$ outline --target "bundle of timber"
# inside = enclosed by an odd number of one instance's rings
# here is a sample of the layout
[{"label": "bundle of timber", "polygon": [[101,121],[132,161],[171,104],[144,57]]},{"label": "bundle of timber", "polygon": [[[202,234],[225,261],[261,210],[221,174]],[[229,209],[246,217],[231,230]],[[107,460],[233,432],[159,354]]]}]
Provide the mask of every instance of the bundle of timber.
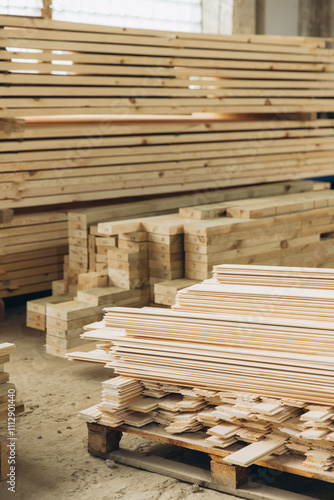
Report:
[{"label": "bundle of timber", "polygon": [[[178,214],[145,218],[139,218],[126,221],[102,223],[98,224],[98,232],[110,236],[132,231],[147,231],[149,243],[159,243],[148,247],[163,250],[162,252],[149,251],[150,285],[167,280],[179,279],[184,276],[189,279],[200,280],[210,278],[213,266],[222,262],[247,264],[254,263],[278,265],[301,264],[306,267],[331,267],[333,263],[334,195],[332,191],[327,191],[290,194],[255,200],[228,201],[219,203],[180,209]],[[184,274],[180,275],[182,253],[178,249],[184,233]],[[250,210],[255,205],[256,211]]]},{"label": "bundle of timber", "polygon": [[[194,206],[200,202],[213,203],[227,202],[231,200],[255,198],[313,191],[328,190],[330,185],[326,183],[300,180],[301,181],[282,182],[235,188],[221,189],[194,194],[179,195],[134,202],[116,204],[69,211],[68,216],[69,258],[66,281],[69,293],[77,293],[79,275],[89,272],[108,272],[108,251],[117,247],[130,250],[143,249],[146,240],[135,241],[146,237],[135,233],[146,229],[133,230],[133,222],[130,218],[134,216],[144,218],[149,216],[176,213],[180,208]],[[166,280],[182,278],[184,274],[180,272],[180,262],[183,258],[183,238],[181,234],[164,234],[162,229],[154,234],[148,234],[150,285]],[[114,235],[110,231],[110,224],[105,227],[101,222],[118,222]],[[162,258],[167,258],[168,253],[168,259],[174,258],[173,262],[161,262]],[[221,210],[213,215],[215,218],[221,214]]]},{"label": "bundle of timber", "polygon": [[101,319],[103,315],[103,310],[102,306],[91,306],[84,302],[80,302],[75,300],[67,300],[69,301],[54,304],[48,303],[46,307],[46,352],[57,356],[64,357],[69,349],[87,344],[80,337],[80,333],[82,333],[84,325],[91,322],[96,321]]},{"label": "bundle of timber", "polygon": [[[195,118],[183,119],[179,117],[158,119],[140,118],[124,119],[118,118],[74,118],[27,119],[24,125],[15,123],[8,129],[0,131],[1,149],[0,161],[1,183],[1,208],[33,207],[53,204],[105,200],[116,198],[218,189],[238,186],[330,175],[333,170],[333,147],[334,121],[326,119],[304,120],[264,120],[254,116],[252,120],[241,117],[231,119]],[[15,78],[41,78],[42,75],[21,75],[15,72]],[[326,100],[328,112],[330,101]],[[26,85],[20,89],[30,89]],[[4,87],[5,91],[13,89]]]},{"label": "bundle of timber", "polygon": [[[83,419],[116,427],[123,424],[141,426],[154,422],[163,426],[168,433],[196,432],[206,428],[206,440],[212,447],[227,448],[239,441],[250,445],[239,449],[233,448],[224,462],[247,466],[273,454],[297,453],[305,458],[304,466],[312,470],[331,470],[334,465],[334,400],[332,388],[334,361],[332,341],[334,293],[328,285],[334,277],[334,271],[317,269],[238,266],[215,266],[215,278],[179,291],[173,310],[155,309],[107,308],[104,321],[92,326],[83,336],[99,342],[100,349],[85,355],[91,361],[102,362],[110,358],[106,366],[114,369],[121,377],[107,381],[108,391],[102,393],[102,403],[96,408],[80,413]],[[124,387],[136,387],[136,391],[128,390],[124,395],[115,389],[120,384]],[[269,279],[277,276],[280,283],[269,286]],[[240,279],[238,284],[232,284],[228,281],[235,276]],[[283,286],[288,276],[293,286]],[[258,284],[258,277],[267,283]],[[248,282],[242,285],[243,275]]]},{"label": "bundle of timber", "polygon": [[44,331],[46,331],[46,312],[48,304],[55,304],[68,301],[72,299],[74,295],[68,294],[62,294],[58,295],[54,295],[38,299],[31,300],[27,302],[26,326],[29,327]]},{"label": "bundle of timber", "polygon": [[13,214],[9,221],[0,223],[0,297],[7,297],[51,289],[51,282],[63,277],[63,270],[64,256],[68,250],[67,223],[67,214],[65,209],[51,212],[26,212]]},{"label": "bundle of timber", "polygon": [[[232,113],[289,113],[309,111],[334,111],[334,105],[328,98],[333,97],[334,80],[332,59],[334,50],[326,48],[326,41],[320,38],[280,37],[257,35],[234,35],[230,36],[156,31],[89,25],[23,17],[0,16],[2,34],[1,83],[7,85],[4,89],[2,116],[109,114],[112,108],[114,114],[187,115],[197,112]],[[31,52],[39,53],[33,60]]]},{"label": "bundle of timber", "polygon": [[[196,207],[180,210],[180,215],[198,220],[187,220],[184,225],[185,243],[185,277],[192,279],[202,280],[211,277],[212,267],[221,263],[238,264],[252,264],[282,266],[333,267],[334,196],[332,191],[289,195],[259,200],[248,200]],[[216,218],[218,213],[225,213],[224,217]]]}]

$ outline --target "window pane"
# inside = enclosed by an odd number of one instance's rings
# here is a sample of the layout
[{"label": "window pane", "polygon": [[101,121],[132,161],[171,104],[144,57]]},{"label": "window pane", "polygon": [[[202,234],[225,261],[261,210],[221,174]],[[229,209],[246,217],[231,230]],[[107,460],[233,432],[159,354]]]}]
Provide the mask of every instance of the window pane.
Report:
[{"label": "window pane", "polygon": [[43,6],[42,0],[0,0],[0,14],[28,16],[41,16],[41,10]]},{"label": "window pane", "polygon": [[163,30],[195,32],[201,32],[201,0],[94,0],[94,3],[90,0],[54,0],[52,4],[53,8],[53,19],[67,21],[85,23],[92,23],[113,26],[119,26]]}]

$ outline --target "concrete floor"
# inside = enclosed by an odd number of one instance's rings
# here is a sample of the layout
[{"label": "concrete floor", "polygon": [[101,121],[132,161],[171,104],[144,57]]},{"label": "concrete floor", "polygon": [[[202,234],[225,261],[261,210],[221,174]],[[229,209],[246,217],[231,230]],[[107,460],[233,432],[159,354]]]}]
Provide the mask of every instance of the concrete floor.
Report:
[{"label": "concrete floor", "polygon": [[[133,500],[232,500],[236,497],[204,489],[194,492],[191,485],[170,478],[120,465],[113,469],[108,468],[104,460],[92,457],[87,452],[87,425],[76,417],[79,411],[100,402],[101,382],[112,376],[112,372],[96,365],[78,362],[71,362],[45,354],[44,341],[45,335],[41,332],[25,327],[25,306],[7,309],[7,318],[0,326],[0,342],[10,341],[16,343],[17,351],[6,368],[10,375],[10,380],[16,384],[18,398],[25,403],[26,412],[18,418],[17,425],[18,440],[17,451],[17,486],[15,495],[8,492],[6,482],[0,483],[0,499],[45,500],[85,499],[112,500],[120,499]],[[123,435],[122,445],[130,449],[147,451],[150,441],[133,436]],[[0,434],[6,434],[6,429],[2,428]]]}]

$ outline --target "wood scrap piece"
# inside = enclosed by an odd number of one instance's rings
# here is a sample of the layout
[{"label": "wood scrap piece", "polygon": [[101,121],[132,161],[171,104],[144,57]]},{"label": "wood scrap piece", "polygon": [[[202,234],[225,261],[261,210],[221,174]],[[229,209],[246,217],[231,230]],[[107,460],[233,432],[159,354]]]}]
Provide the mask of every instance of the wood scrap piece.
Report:
[{"label": "wood scrap piece", "polygon": [[259,442],[253,443],[238,451],[224,458],[224,462],[245,467],[254,463],[255,463],[263,457],[273,453],[285,444],[285,440],[281,438],[273,437],[269,436]]}]

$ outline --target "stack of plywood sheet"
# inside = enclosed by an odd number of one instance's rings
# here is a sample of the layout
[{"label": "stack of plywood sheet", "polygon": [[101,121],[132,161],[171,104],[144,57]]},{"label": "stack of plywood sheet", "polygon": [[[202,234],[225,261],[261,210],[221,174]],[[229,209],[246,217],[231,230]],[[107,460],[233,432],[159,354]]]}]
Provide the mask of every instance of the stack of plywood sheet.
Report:
[{"label": "stack of plywood sheet", "polygon": [[[279,37],[259,35],[234,35],[230,36],[169,32],[129,29],[10,16],[1,16],[2,36],[2,71],[1,83],[5,84],[2,117],[57,115],[110,114],[111,109],[114,114],[187,115],[194,113],[293,113],[313,111],[332,111],[334,105],[328,98],[333,97],[334,78],[332,70],[333,50],[326,48],[326,41],[319,38]],[[30,51],[39,53],[34,60]]]},{"label": "stack of plywood sheet", "polygon": [[[159,119],[161,121],[113,118],[86,121],[70,119],[39,123],[37,119],[28,119],[24,131],[0,132],[1,144],[0,167],[0,196],[1,208],[35,207],[53,204],[107,200],[118,198],[189,192],[201,193],[205,190],[306,178],[332,174],[333,168],[333,145],[334,121],[322,119],[310,120],[249,120],[235,117],[234,121],[223,119]],[[208,203],[197,200],[193,204]]]},{"label": "stack of plywood sheet", "polygon": [[34,213],[25,212],[20,214],[14,214],[9,221],[0,223],[0,297],[7,297],[51,289],[51,282],[62,277],[64,257],[68,250],[67,243],[67,214],[65,210],[48,212]]}]

